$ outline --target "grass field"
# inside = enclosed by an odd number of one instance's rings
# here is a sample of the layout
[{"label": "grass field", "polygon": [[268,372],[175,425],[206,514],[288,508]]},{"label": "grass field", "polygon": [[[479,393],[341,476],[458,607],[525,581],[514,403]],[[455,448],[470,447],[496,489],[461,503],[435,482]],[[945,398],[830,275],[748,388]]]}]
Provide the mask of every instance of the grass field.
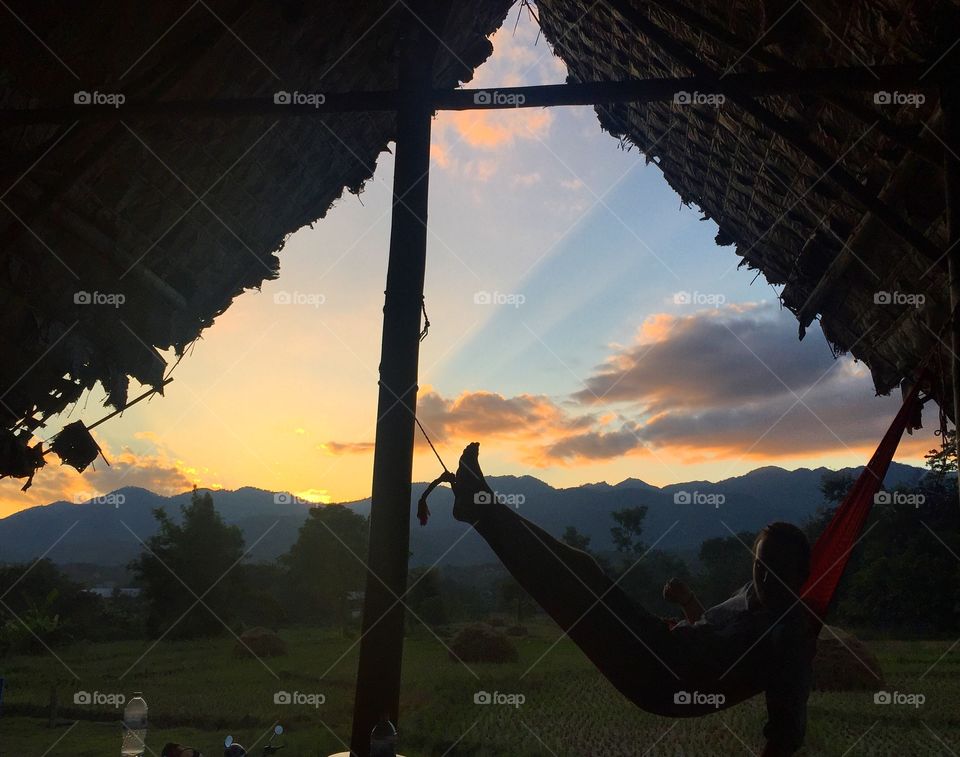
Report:
[{"label": "grass field", "polygon": [[[106,705],[74,705],[75,691],[108,693],[142,691],[150,707],[149,747],[156,756],[167,741],[179,741],[200,748],[207,757],[220,756],[225,733],[247,746],[266,735],[276,721],[285,726],[286,757],[317,757],[344,750],[348,739],[357,649],[352,641],[327,632],[292,630],[283,633],[291,648],[288,656],[261,661],[234,659],[232,638],[188,643],[162,642],[150,651],[148,641],[76,646],[56,650],[58,656],[15,657],[0,661],[0,675],[7,676],[6,711],[0,719],[0,757],[39,757],[43,756],[100,757],[119,754],[119,712]],[[761,698],[708,717],[692,720],[666,720],[638,711],[606,683],[567,639],[555,645],[558,629],[544,623],[531,625],[531,636],[519,641],[520,662],[507,665],[465,665],[450,659],[442,643],[423,629],[408,638],[404,663],[402,750],[408,757],[452,755],[523,757],[529,755],[612,757],[643,755],[759,755],[765,713]],[[960,644],[923,675],[948,649],[951,643],[883,641],[871,645],[883,664],[889,690],[925,695],[921,707],[875,704],[872,692],[812,695],[806,755],[886,755],[899,757],[958,754],[960,744]],[[476,691],[524,695],[523,705],[474,704]],[[323,704],[274,704],[277,691],[324,695]],[[51,687],[58,689],[60,725],[49,727]]]}]

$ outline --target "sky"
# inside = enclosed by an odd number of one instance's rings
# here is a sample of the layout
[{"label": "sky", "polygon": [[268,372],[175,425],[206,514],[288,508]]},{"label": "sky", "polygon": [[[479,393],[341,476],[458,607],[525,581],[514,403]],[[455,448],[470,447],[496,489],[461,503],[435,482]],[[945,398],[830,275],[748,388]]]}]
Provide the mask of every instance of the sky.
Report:
[{"label": "sky", "polygon": [[[694,480],[721,480],[766,465],[832,468],[865,464],[897,409],[898,397],[876,397],[867,368],[848,357],[835,359],[816,323],[799,342],[795,317],[780,307],[775,288],[739,264],[732,247],[715,246],[716,225],[680,202],[655,164],[602,131],[591,107],[438,113],[433,123],[425,302],[432,327],[421,346],[418,415],[451,469],[468,441],[481,441],[481,462],[487,474],[534,475],[557,487],[636,477],[657,485]],[[139,404],[93,432],[108,458],[81,475],[51,459],[25,494],[19,480],[0,480],[0,516],[61,499],[78,503],[123,486],[142,486],[167,495],[199,487],[288,491],[316,502],[348,501],[370,495],[383,294],[389,237],[393,153],[381,154],[374,177],[360,196],[344,195],[319,223],[293,233],[282,250],[280,278],[241,295],[178,365],[164,395]],[[524,14],[513,32],[514,14],[493,37],[494,51],[469,86],[488,87],[564,82],[567,71]],[[89,424],[105,414],[99,386],[39,433],[45,439],[78,417]],[[924,452],[937,445],[929,410],[925,430],[904,439],[897,460],[922,465]],[[418,432],[413,480],[433,480],[440,467]]]}]

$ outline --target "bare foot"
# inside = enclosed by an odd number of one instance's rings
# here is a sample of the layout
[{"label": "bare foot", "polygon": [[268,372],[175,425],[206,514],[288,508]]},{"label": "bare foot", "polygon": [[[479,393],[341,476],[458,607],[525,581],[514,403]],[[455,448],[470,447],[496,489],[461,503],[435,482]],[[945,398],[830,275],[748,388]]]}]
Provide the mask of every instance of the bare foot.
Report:
[{"label": "bare foot", "polygon": [[479,442],[472,442],[465,447],[460,459],[456,477],[456,483],[452,486],[455,496],[453,515],[455,519],[473,524],[479,520],[484,510],[493,503],[493,492],[485,481],[478,459],[479,451]]}]

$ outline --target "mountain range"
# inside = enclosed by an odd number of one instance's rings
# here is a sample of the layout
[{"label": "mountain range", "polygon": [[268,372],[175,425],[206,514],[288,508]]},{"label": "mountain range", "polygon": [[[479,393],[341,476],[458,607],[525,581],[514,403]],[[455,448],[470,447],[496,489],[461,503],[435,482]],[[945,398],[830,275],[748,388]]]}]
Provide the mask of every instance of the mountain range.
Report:
[{"label": "mountain range", "polygon": [[[612,511],[642,505],[648,506],[643,541],[663,549],[694,552],[705,539],[742,531],[755,531],[770,520],[806,521],[822,503],[820,484],[827,468],[787,470],[769,465],[721,482],[693,481],[657,487],[632,478],[613,485],[604,482],[559,489],[531,476],[490,476],[487,483],[521,514],[557,536],[569,525],[591,539],[591,550],[611,550]],[[26,562],[45,556],[62,565],[81,563],[119,567],[134,559],[157,529],[152,510],[160,507],[176,519],[190,497],[190,491],[169,497],[131,486],[94,501],[78,504],[62,501],[30,508],[0,519],[0,563]],[[242,529],[251,561],[273,560],[291,547],[311,505],[256,488],[246,487],[233,491],[213,490],[214,503],[225,521]],[[427,484],[418,482],[413,488],[411,512],[411,564],[474,565],[496,561],[494,555],[480,537],[452,518],[450,491],[438,490],[431,498],[432,517],[427,527],[420,527],[415,517],[415,503]],[[926,473],[925,469],[894,463],[887,474],[885,486],[914,485]],[[342,504],[365,516],[370,512],[370,498]],[[843,469],[841,473],[857,474],[860,469]]]}]

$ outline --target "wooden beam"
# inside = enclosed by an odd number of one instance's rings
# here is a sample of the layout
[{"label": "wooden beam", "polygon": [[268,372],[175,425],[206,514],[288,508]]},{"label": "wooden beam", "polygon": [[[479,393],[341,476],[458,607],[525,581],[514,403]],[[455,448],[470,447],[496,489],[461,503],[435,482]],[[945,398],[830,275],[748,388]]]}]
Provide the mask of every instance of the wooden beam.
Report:
[{"label": "wooden beam", "polygon": [[[381,719],[398,723],[405,616],[404,599],[407,587],[413,460],[422,302],[425,270],[432,109],[431,98],[433,63],[437,39],[419,20],[432,17],[425,2],[414,3],[405,22],[399,66],[400,99],[398,103],[391,232],[383,324],[366,583],[350,751],[357,757],[369,757],[371,732]],[[442,22],[436,28],[442,33]]]},{"label": "wooden beam", "polygon": [[[482,110],[561,106],[594,105],[618,102],[643,102],[672,101],[678,92],[728,92],[743,97],[764,97],[777,95],[853,91],[871,92],[886,88],[936,89],[938,78],[933,74],[921,80],[928,67],[921,64],[892,64],[872,67],[837,67],[803,70],[798,69],[736,73],[720,77],[706,70],[693,76],[657,78],[607,82],[590,82],[477,89],[433,90],[431,98],[435,110]],[[399,107],[400,93],[395,91],[321,92],[284,92],[277,103],[276,96],[252,98],[164,101],[128,101],[117,107],[93,104],[14,109],[0,109],[0,121],[10,125],[86,122],[134,121],[143,119],[265,117],[276,119],[322,117],[331,113],[393,111]]]},{"label": "wooden beam", "polygon": [[[960,428],[960,86],[955,81],[943,86],[941,92],[941,105],[944,117],[944,162],[947,229],[947,250],[951,315],[949,342],[953,402],[952,415],[955,429]],[[956,437],[958,460],[960,460],[960,432],[956,432]]]}]

